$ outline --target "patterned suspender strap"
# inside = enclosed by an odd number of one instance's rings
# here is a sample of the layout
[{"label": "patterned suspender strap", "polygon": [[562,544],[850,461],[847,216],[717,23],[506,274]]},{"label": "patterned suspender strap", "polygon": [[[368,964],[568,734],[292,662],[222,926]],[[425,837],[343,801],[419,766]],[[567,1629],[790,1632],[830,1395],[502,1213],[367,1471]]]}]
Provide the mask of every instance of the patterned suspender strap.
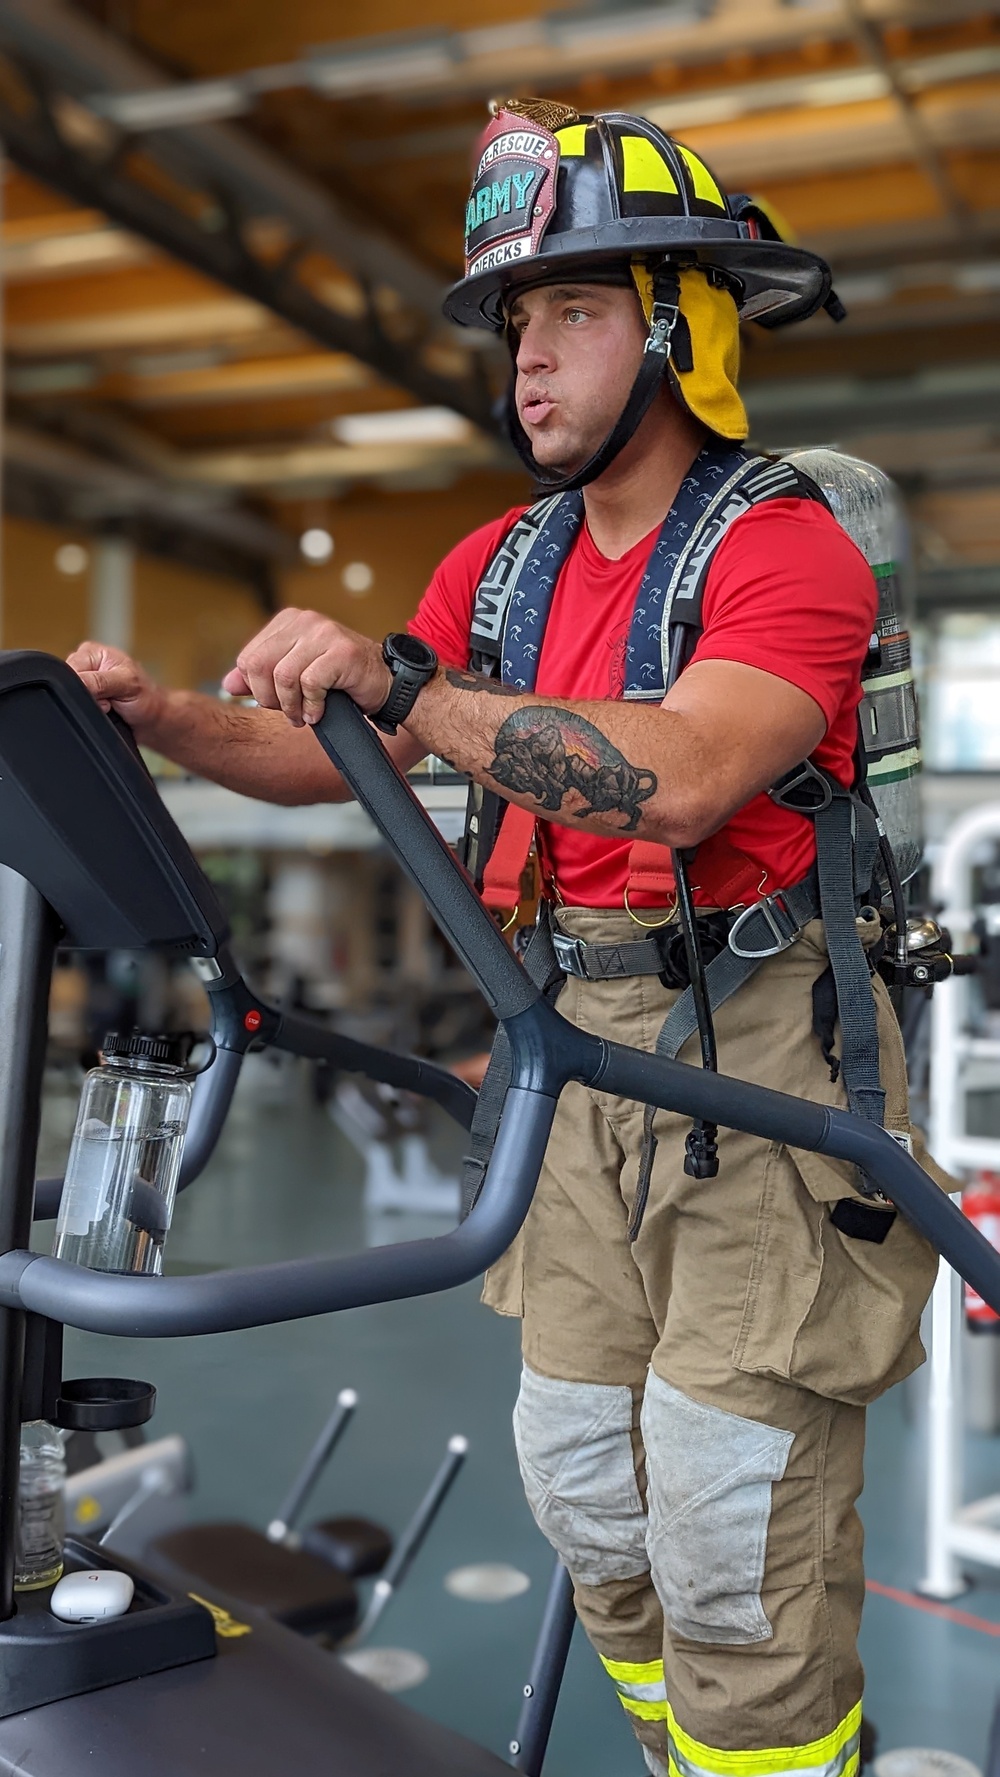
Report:
[{"label": "patterned suspender strap", "polygon": [[[512,661],[503,657],[512,602],[518,615],[512,627],[515,644],[523,639],[527,662],[536,662],[555,581],[583,520],[583,502],[581,494],[552,495],[533,504],[512,526],[489,563],[476,591],[470,635],[470,668],[479,673],[515,682]],[[487,867],[494,856],[510,806],[498,794],[472,783],[469,792],[460,858],[490,907],[515,907],[518,895],[509,896],[509,883],[519,884],[530,847],[533,828],[508,833],[505,858],[496,857],[496,867],[487,881]],[[538,629],[538,642],[532,645],[525,632],[533,625]],[[524,844],[519,864],[512,853],[512,843]]]},{"label": "patterned suspender strap", "polygon": [[[504,682],[529,692],[534,689],[538,661],[556,584],[584,520],[584,497],[578,492],[541,499],[517,520],[488,565],[476,594],[470,637],[470,665],[487,674],[499,672]],[[749,458],[740,448],[714,440],[705,446],[686,476],[654,546],[638,590],[626,646],[625,699],[660,702],[665,694],[666,616],[676,588],[707,569],[711,552],[694,557],[694,547],[709,522],[717,543],[731,522],[758,497],[756,490],[736,508],[729,498],[737,485],[776,467],[763,458]],[[487,866],[501,830],[511,825],[500,799],[475,787],[470,795],[463,858],[489,906],[512,907],[510,888],[522,873],[532,835],[522,824],[508,835],[495,869]],[[642,868],[668,891],[672,881],[666,852],[654,859],[650,848]],[[781,479],[791,487],[796,473],[789,469]],[[514,857],[514,841],[525,848],[519,862]]]},{"label": "patterned suspender strap", "polygon": [[[725,457],[715,457],[705,464],[705,476],[716,483],[685,540],[670,552],[663,548],[670,522],[669,518],[642,581],[629,643],[639,652],[638,626],[650,637],[656,629],[661,669],[653,675],[647,658],[639,665],[639,676],[653,687],[646,695],[660,703],[666,694],[667,664],[676,627],[681,624],[687,633],[685,658],[690,660],[701,632],[704,595],[713,559],[733,524],[754,507],[778,498],[804,498],[826,504],[825,498],[813,482],[790,464],[730,450]],[[723,907],[755,897],[760,874],[750,859],[719,832],[698,848],[699,866],[713,884],[713,898]],[[631,848],[629,863],[629,897],[632,902],[641,894],[667,900],[675,887],[667,848],[639,839]]]}]

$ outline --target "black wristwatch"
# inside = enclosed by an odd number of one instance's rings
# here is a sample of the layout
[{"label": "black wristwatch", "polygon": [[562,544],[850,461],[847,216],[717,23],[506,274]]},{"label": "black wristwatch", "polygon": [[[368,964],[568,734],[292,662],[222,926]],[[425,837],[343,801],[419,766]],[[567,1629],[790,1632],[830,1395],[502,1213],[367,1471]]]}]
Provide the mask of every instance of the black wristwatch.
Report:
[{"label": "black wristwatch", "polygon": [[382,646],[383,659],[393,674],[393,684],[385,703],[369,718],[383,733],[396,734],[398,726],[410,713],[420,691],[437,670],[438,657],[434,649],[418,638],[405,633],[397,632],[386,636]]}]

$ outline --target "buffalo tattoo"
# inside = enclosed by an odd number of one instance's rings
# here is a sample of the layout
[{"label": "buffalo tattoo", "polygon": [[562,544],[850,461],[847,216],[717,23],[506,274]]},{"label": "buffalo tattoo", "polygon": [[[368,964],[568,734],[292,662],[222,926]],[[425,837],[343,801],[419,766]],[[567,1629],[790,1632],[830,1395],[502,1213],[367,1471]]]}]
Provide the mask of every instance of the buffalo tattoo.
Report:
[{"label": "buffalo tattoo", "polygon": [[501,724],[495,739],[495,756],[488,769],[497,783],[514,793],[533,797],[545,811],[559,811],[568,793],[574,790],[586,804],[573,812],[580,820],[596,814],[621,813],[627,817],[622,831],[631,832],[638,826],[642,803],[654,794],[658,780],[652,771],[633,767],[598,728],[574,712],[536,705],[516,711]]}]

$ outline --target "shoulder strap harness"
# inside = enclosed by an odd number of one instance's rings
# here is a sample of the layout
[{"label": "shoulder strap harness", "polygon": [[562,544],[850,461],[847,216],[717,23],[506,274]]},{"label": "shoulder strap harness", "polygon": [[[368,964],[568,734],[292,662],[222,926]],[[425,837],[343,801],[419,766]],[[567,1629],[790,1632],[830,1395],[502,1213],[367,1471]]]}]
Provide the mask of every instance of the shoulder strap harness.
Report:
[{"label": "shoulder strap harness", "polygon": [[[729,944],[700,973],[707,993],[701,1008],[691,986],[681,994],[660,1031],[656,1052],[672,1057],[700,1029],[704,1064],[715,1065],[711,1016],[770,956],[787,947],[811,919],[823,914],[842,1035],[842,1073],[851,1109],[881,1124],[884,1108],[870,972],[855,922],[858,910],[871,896],[881,835],[864,787],[860,748],[857,781],[850,791],[805,761],[772,790],[772,797],[816,821],[817,866],[804,883],[758,898],[758,867],[721,835],[713,835],[697,849],[723,906],[747,904],[730,932]],[[660,704],[695,650],[701,630],[704,592],[715,553],[735,521],[756,506],[778,498],[802,498],[828,504],[816,484],[794,466],[715,440],[706,445],[685,478],[651,552],[636,598],[626,646],[625,699]],[[488,565],[476,594],[471,631],[470,666],[531,693],[556,584],[584,519],[583,494],[575,491],[540,499],[516,521]],[[515,907],[535,828],[534,815],[473,784],[466,821],[464,860],[489,907]],[[628,890],[685,900],[686,862],[661,845],[638,839],[630,849]],[[548,916],[530,940],[528,966],[555,992],[561,980]],[[492,1144],[491,1133],[475,1127],[464,1192],[467,1208],[474,1199]],[[637,1233],[655,1150],[651,1108],[646,1111],[646,1143],[631,1233]],[[702,1130],[713,1153],[713,1131]],[[718,1168],[708,1160],[703,1177]]]}]

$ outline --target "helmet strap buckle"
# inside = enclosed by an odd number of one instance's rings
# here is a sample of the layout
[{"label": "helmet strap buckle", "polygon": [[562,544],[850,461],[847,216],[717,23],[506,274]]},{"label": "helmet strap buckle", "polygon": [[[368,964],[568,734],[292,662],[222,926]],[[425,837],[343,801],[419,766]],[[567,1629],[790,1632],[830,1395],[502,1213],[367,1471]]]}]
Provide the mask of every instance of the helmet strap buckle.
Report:
[{"label": "helmet strap buckle", "polygon": [[660,264],[653,273],[653,283],[649,333],[644,350],[648,353],[662,356],[664,368],[672,353],[673,335],[679,319],[680,282],[677,270],[669,260]]},{"label": "helmet strap buckle", "polygon": [[658,353],[668,360],[671,354],[673,334],[678,321],[679,309],[676,303],[655,302],[653,306],[649,333],[644,349],[645,353]]}]

